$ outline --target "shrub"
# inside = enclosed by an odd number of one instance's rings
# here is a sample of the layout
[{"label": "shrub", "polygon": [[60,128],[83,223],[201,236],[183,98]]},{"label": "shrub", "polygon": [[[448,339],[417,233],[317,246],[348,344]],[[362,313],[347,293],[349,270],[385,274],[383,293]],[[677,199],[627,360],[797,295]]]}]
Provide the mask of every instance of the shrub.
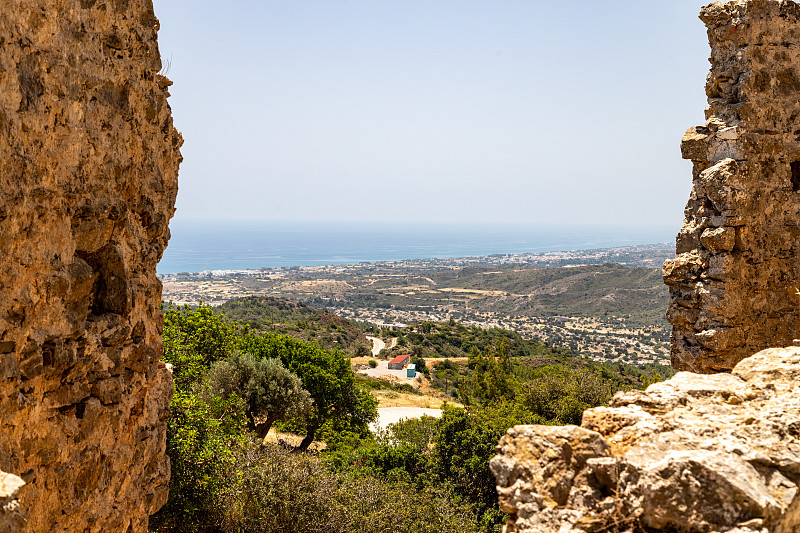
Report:
[{"label": "shrub", "polygon": [[428,370],[426,362],[424,358],[415,356],[411,358],[410,362],[415,365],[416,371],[420,373],[427,374]]},{"label": "shrub", "polygon": [[501,436],[505,434],[508,428],[518,424],[543,423],[543,419],[511,401],[481,408],[462,409],[449,406],[445,407],[438,422],[438,432],[435,437],[433,467],[440,479],[452,484],[456,492],[475,504],[475,509],[480,518],[484,531],[494,531],[497,524],[502,521],[504,514],[498,507],[498,499],[495,479],[489,468],[489,459],[496,454],[496,445]]},{"label": "shrub", "polygon": [[358,357],[367,357],[371,355],[372,354],[372,350],[364,344],[360,344],[356,347],[355,352],[355,356]]},{"label": "shrub", "polygon": [[376,360],[372,359],[371,358],[368,362],[369,366],[372,368],[376,368],[378,363],[377,362]]},{"label": "shrub", "polygon": [[301,531],[311,533],[349,533],[355,531],[370,533],[398,532],[403,533],[474,533],[478,530],[470,518],[469,509],[446,491],[429,489],[418,491],[404,483],[390,483],[368,476],[353,476],[331,473],[317,458],[304,454],[293,454],[274,446],[252,447],[239,457],[240,474],[232,480],[230,487],[223,495],[222,508],[226,509],[221,528],[223,532],[251,533],[274,533],[292,531]]}]

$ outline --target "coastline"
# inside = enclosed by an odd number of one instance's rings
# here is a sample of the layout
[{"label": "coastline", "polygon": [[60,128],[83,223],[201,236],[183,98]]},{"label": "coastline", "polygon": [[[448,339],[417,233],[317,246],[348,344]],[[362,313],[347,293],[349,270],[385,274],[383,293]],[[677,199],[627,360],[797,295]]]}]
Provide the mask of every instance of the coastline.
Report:
[{"label": "coastline", "polygon": [[673,228],[624,228],[605,226],[589,227],[561,225],[527,225],[487,224],[455,225],[411,223],[401,224],[375,223],[327,223],[319,222],[297,223],[232,222],[222,223],[176,221],[171,226],[172,239],[157,269],[159,274],[212,271],[244,271],[285,267],[303,267],[441,259],[453,260],[500,255],[538,254],[561,251],[594,250],[672,242],[677,231]]},{"label": "coastline", "polygon": [[273,271],[295,270],[318,273],[330,270],[339,272],[356,268],[374,267],[389,268],[393,267],[410,268],[418,267],[427,268],[439,266],[453,268],[453,267],[521,264],[545,267],[585,265],[612,262],[628,266],[646,266],[659,267],[664,259],[671,258],[674,254],[674,244],[667,242],[660,243],[641,244],[600,248],[553,250],[537,252],[501,253],[456,257],[434,257],[391,260],[344,262],[329,262],[309,265],[303,264],[269,267],[234,269],[207,269],[195,271],[169,272],[159,272],[157,276],[163,281],[174,280],[187,275],[192,277],[255,276],[269,275]]}]

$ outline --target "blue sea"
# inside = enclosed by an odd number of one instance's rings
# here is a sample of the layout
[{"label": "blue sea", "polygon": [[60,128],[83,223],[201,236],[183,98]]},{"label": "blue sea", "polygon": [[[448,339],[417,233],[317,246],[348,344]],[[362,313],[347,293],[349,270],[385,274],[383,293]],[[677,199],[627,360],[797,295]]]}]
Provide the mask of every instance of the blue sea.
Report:
[{"label": "blue sea", "polygon": [[600,248],[672,242],[679,227],[639,227],[488,224],[307,222],[215,221],[198,221],[174,220],[170,225],[172,237],[158,268],[159,274],[213,270],[230,270],[359,263],[409,259],[445,258]]}]

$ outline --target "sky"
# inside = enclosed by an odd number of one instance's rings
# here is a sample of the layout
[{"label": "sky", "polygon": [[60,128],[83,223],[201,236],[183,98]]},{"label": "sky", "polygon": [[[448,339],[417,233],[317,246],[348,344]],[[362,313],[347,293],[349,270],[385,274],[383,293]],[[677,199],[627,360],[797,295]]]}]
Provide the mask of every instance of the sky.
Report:
[{"label": "sky", "polygon": [[705,29],[697,17],[702,1],[574,0],[568,2],[529,0],[154,0],[160,22],[159,43],[167,74],[173,81],[170,100],[176,125],[185,139],[175,220],[353,221],[540,224],[680,226],[691,183],[691,164],[680,157],[679,141],[686,128],[703,122],[708,49]]}]

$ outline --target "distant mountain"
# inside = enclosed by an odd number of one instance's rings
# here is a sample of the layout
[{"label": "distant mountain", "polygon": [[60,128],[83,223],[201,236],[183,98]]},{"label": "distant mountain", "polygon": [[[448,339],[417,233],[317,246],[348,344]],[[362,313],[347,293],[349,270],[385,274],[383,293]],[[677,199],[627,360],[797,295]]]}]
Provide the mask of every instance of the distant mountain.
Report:
[{"label": "distant mountain", "polygon": [[660,269],[643,267],[630,268],[617,264],[598,265],[540,269],[508,269],[472,268],[437,274],[430,276],[441,286],[482,291],[497,291],[491,296],[471,302],[474,309],[521,315],[551,316],[556,315],[579,316],[629,315],[634,322],[655,324],[665,322],[664,314],[668,303],[668,290],[662,280]]}]

